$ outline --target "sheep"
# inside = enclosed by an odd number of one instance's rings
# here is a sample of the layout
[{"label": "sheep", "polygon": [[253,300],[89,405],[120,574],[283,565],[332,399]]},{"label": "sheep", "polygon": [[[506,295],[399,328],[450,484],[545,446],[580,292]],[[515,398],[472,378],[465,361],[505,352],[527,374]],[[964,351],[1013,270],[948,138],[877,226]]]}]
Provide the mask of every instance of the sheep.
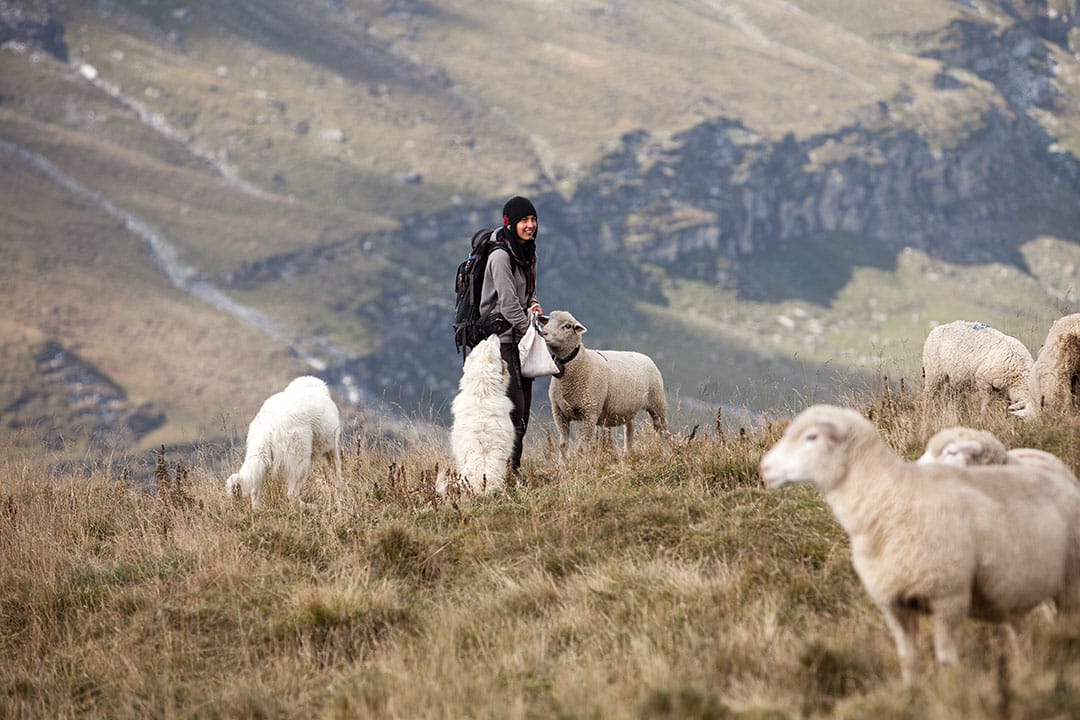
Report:
[{"label": "sheep", "polygon": [[[465,359],[462,376],[459,385],[460,389],[451,406],[453,421],[450,438],[457,476],[464,484],[463,488],[476,493],[492,492],[504,486],[507,472],[507,464],[513,450],[515,431],[511,416],[513,404],[507,393],[510,380],[509,370],[500,353],[500,339],[493,334],[475,346]],[[445,495],[453,477],[440,472],[436,482],[436,491]]]},{"label": "sheep", "polygon": [[933,619],[935,658],[940,665],[958,663],[955,633],[965,617],[999,623],[1018,623],[1030,609],[1051,598],[1062,613],[1080,609],[1080,558],[1075,531],[1069,525],[1070,508],[1080,507],[1080,489],[1059,483],[1052,474],[1036,466],[956,467],[905,462],[885,444],[871,422],[853,410],[818,404],[800,413],[761,460],[760,473],[767,488],[775,489],[789,483],[810,483],[817,487],[851,541],[853,564],[862,584],[883,615],[896,644],[904,682],[912,682],[919,671],[916,642],[919,615],[930,615]]},{"label": "sheep", "polygon": [[[1077,478],[1070,468],[1056,456],[1048,452],[1033,448],[1008,448],[990,432],[961,426],[953,426],[940,431],[929,439],[924,454],[916,461],[921,464],[938,463],[960,467],[984,465],[1015,465],[1026,464],[1038,466],[1053,473],[1059,483],[1073,487],[1077,487]],[[1023,629],[1022,622],[1014,622],[1007,625],[1011,642],[1014,648],[1020,648],[1018,639]],[[1069,519],[1071,528],[1080,528],[1080,506],[1073,506]],[[1080,542],[1074,541],[1073,550],[1080,553]]]},{"label": "sheep", "polygon": [[961,467],[975,465],[1001,465],[1010,463],[1006,446],[990,432],[959,426],[954,426],[940,431],[930,438],[923,455],[916,461],[920,464],[937,463]]},{"label": "sheep", "polygon": [[1080,314],[1070,314],[1060,318],[1053,323],[1034,363],[1033,377],[1042,406],[1046,409],[1059,412],[1076,410],[1080,403]]},{"label": "sheep", "polygon": [[1019,464],[1025,463],[1038,465],[1057,474],[1071,484],[1077,484],[1077,477],[1064,462],[1051,453],[1036,448],[1020,448],[1008,449],[991,432],[959,426],[942,429],[930,439],[922,456],[916,461],[921,464],[936,463],[958,466]]},{"label": "sheep", "polygon": [[1032,379],[1034,362],[1030,351],[1020,341],[985,324],[958,320],[933,328],[928,335],[922,351],[922,365],[924,380],[924,392],[932,396],[948,389],[960,390],[971,389],[985,397],[990,394],[1004,393],[1008,400],[1008,412],[1020,418],[1034,417],[1040,411]]},{"label": "sheep", "polygon": [[633,443],[635,417],[642,409],[650,415],[654,429],[665,439],[670,439],[667,421],[667,402],[661,373],[652,359],[644,354],[630,351],[594,350],[585,348],[580,336],[588,330],[567,311],[554,311],[546,320],[541,319],[544,336],[560,370],[552,379],[549,386],[549,398],[557,429],[561,457],[565,457],[570,437],[570,421],[581,421],[581,433],[592,442],[596,426],[611,427],[624,426],[624,451],[629,452]]},{"label": "sheep", "polygon": [[266,399],[250,424],[247,435],[245,457],[240,470],[229,477],[225,486],[227,494],[250,496],[252,510],[261,506],[264,483],[272,478],[279,478],[286,483],[288,499],[302,507],[311,507],[301,499],[302,491],[315,461],[321,458],[331,464],[334,472],[334,490],[337,503],[341,506],[344,484],[341,465],[341,428],[339,412],[325,382],[313,376],[300,376],[291,381],[286,388]]}]

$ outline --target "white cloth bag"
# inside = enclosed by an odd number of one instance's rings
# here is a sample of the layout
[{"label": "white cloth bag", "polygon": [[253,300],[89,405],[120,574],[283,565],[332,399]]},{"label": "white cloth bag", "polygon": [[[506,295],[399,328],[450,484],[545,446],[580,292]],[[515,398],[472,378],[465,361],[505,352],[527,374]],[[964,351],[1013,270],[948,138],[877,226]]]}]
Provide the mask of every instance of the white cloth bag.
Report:
[{"label": "white cloth bag", "polygon": [[558,368],[541,333],[536,315],[531,313],[530,326],[518,344],[518,349],[521,366],[522,377],[531,378],[553,375],[558,372]]}]

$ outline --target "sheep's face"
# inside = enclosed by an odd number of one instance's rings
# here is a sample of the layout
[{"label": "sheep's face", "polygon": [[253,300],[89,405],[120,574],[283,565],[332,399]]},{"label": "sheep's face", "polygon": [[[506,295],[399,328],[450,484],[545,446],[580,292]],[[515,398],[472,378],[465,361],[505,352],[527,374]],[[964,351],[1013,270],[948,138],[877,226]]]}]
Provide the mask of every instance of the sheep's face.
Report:
[{"label": "sheep's face", "polygon": [[1039,408],[1038,404],[1032,401],[1022,400],[1008,406],[1008,412],[1015,417],[1022,419],[1030,419],[1038,416],[1039,412]]},{"label": "sheep's face", "polygon": [[587,331],[586,327],[579,323],[568,311],[556,311],[551,313],[543,324],[543,335],[548,345],[556,356],[562,357],[568,354],[581,343],[580,336]]},{"label": "sheep's face", "polygon": [[841,481],[846,474],[850,425],[845,415],[831,412],[840,409],[820,406],[803,412],[788,427],[778,442],[763,456],[760,466],[760,474],[767,487],[774,490],[787,484],[812,483],[825,492]]},{"label": "sheep's face", "polygon": [[1004,445],[990,433],[963,427],[954,427],[941,430],[931,438],[923,455],[917,460],[917,464],[941,464],[959,467],[978,465],[1005,464],[1007,460],[1007,451]]},{"label": "sheep's face", "polygon": [[970,465],[979,464],[976,459],[982,454],[983,449],[980,443],[972,440],[956,440],[948,443],[941,447],[936,455],[929,449],[917,460],[917,464],[940,464],[958,467],[964,467]]}]

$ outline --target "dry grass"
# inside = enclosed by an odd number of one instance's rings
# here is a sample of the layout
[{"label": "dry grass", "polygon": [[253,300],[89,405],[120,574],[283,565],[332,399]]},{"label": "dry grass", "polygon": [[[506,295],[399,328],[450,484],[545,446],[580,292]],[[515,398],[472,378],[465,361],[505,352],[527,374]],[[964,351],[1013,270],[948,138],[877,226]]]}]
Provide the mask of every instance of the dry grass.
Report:
[{"label": "dry grass", "polygon": [[[1080,710],[1080,626],[1055,626],[1038,612],[1033,615],[1033,655],[1000,675],[997,640],[989,627],[970,623],[965,630],[961,671],[928,674],[912,688],[901,688],[892,642],[854,574],[846,539],[817,494],[806,488],[768,494],[757,477],[756,463],[783,428],[772,426],[709,428],[666,448],[649,433],[629,459],[606,447],[576,455],[561,470],[538,433],[525,458],[529,484],[489,497],[439,499],[431,491],[435,466],[445,458],[433,447],[405,448],[358,435],[344,455],[349,491],[345,511],[332,510],[325,477],[311,491],[321,510],[296,512],[278,495],[259,514],[222,494],[225,466],[239,462],[239,449],[223,463],[206,455],[184,464],[163,455],[132,467],[108,457],[91,457],[80,468],[57,472],[32,453],[7,452],[0,463],[0,715],[7,717],[556,717],[577,718],[992,717],[1066,717]],[[936,428],[954,419],[883,383],[876,393],[853,403],[871,414],[891,445],[912,457]],[[1075,417],[1021,424],[960,408],[956,419],[990,428],[1008,443],[1045,447],[1080,468],[1080,438]],[[128,479],[143,474],[155,478],[148,489]]]}]

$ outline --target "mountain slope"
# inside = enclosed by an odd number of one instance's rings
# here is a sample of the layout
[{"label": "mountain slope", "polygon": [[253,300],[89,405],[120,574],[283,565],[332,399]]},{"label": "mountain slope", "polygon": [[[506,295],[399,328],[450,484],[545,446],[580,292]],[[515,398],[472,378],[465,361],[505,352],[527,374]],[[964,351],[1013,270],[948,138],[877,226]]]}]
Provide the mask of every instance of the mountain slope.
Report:
[{"label": "mountain slope", "polygon": [[[259,399],[314,363],[348,402],[388,401],[408,413],[443,419],[459,371],[448,332],[451,275],[474,228],[494,223],[505,196],[524,191],[541,208],[540,293],[546,309],[569,308],[590,328],[589,345],[638,348],[658,358],[673,396],[683,401],[674,424],[701,422],[719,405],[764,409],[827,396],[882,374],[918,381],[917,352],[930,324],[962,317],[990,322],[1036,348],[1052,319],[1073,309],[1080,221],[1080,68],[1076,9],[1072,3],[916,1],[899,5],[826,0],[554,5],[521,0],[484,8],[455,0],[433,3],[333,0],[163,4],[126,0],[94,4],[27,1],[0,6],[0,135],[14,150],[0,153],[2,181],[17,201],[0,207],[7,254],[0,299],[11,311],[4,336],[4,423],[78,433],[78,409],[40,366],[60,350],[99,373],[140,431],[117,442],[140,446],[220,435],[219,415],[236,407],[251,415]],[[171,284],[131,222],[169,245],[186,274]],[[35,156],[86,190],[73,195],[27,164]],[[88,285],[50,269],[81,266]],[[118,256],[141,259],[138,267],[112,266]]]}]

